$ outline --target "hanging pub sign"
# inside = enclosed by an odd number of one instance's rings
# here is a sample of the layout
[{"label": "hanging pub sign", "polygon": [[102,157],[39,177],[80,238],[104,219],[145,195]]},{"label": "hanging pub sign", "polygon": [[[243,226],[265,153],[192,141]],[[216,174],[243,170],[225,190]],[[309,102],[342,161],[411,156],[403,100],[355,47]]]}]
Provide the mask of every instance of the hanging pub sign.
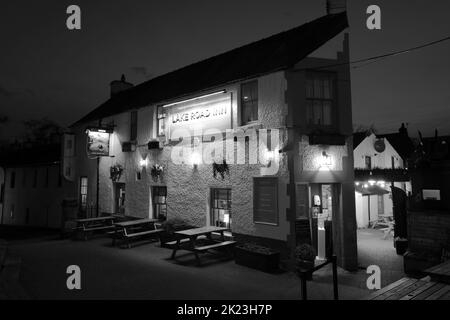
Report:
[{"label": "hanging pub sign", "polygon": [[86,130],[87,136],[87,152],[88,156],[96,157],[103,156],[109,156],[110,142],[110,136],[111,130],[104,128],[89,128]]}]

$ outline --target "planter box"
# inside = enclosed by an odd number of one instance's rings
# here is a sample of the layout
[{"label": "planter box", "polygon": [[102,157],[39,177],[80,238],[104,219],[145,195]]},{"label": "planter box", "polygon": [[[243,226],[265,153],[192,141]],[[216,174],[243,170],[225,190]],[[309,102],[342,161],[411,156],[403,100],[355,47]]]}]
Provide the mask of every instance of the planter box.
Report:
[{"label": "planter box", "polygon": [[408,245],[408,241],[406,240],[396,240],[395,243],[396,252],[398,255],[402,255],[407,251]]},{"label": "planter box", "polygon": [[250,251],[239,247],[235,247],[234,250],[235,259],[235,263],[241,265],[259,270],[270,273],[273,273],[279,270],[279,264],[280,256],[279,252],[274,252],[269,254],[265,254],[253,251]]}]

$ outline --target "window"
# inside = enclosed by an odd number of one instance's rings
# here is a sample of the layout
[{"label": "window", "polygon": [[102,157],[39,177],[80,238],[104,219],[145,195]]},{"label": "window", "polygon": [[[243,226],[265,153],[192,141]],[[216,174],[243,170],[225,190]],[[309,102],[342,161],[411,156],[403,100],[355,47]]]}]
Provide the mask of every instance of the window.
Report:
[{"label": "window", "polygon": [[210,224],[214,226],[220,227],[231,228],[232,217],[231,216],[231,189],[221,188],[212,188],[211,191],[211,215]]},{"label": "window", "polygon": [[166,116],[164,109],[162,106],[158,106],[157,109],[157,131],[158,129],[157,135],[160,136],[164,136],[165,134],[165,126],[164,124]]},{"label": "window", "polygon": [[15,188],[15,186],[16,172],[14,171],[11,172],[10,181],[10,187],[11,189]]},{"label": "window", "polygon": [[85,212],[87,207],[87,201],[88,183],[88,178],[86,177],[80,177],[80,210],[83,212]]},{"label": "window", "polygon": [[167,206],[166,202],[167,194],[167,187],[156,186],[158,187],[153,187],[152,193],[153,211],[153,218],[161,219],[162,220],[167,218]]},{"label": "window", "polygon": [[368,170],[372,169],[371,158],[370,156],[365,156],[365,169],[370,169]]},{"label": "window", "polygon": [[257,80],[241,84],[241,121],[242,125],[248,124],[253,121],[258,121],[258,84]]},{"label": "window", "polygon": [[137,111],[133,111],[131,112],[130,121],[130,141],[134,141],[137,140],[137,119],[138,115]]},{"label": "window", "polygon": [[395,169],[395,159],[392,155],[391,160],[391,165],[392,169]]},{"label": "window", "polygon": [[306,87],[307,120],[309,125],[330,126],[334,124],[333,117],[334,112],[333,110],[335,102],[334,86],[335,80],[335,76],[333,73],[317,72],[310,72],[307,74]]},{"label": "window", "polygon": [[278,223],[278,179],[275,177],[259,177],[254,179],[254,195],[253,199],[254,209],[254,216],[253,218],[255,223],[259,223],[277,225]]},{"label": "window", "polygon": [[441,200],[440,194],[440,190],[424,189],[422,191],[423,200],[432,200],[437,201]]}]

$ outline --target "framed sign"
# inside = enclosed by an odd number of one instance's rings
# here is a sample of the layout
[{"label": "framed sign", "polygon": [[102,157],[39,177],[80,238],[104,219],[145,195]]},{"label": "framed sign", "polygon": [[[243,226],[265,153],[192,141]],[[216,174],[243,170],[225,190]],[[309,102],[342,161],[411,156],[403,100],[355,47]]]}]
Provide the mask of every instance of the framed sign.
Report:
[{"label": "framed sign", "polygon": [[87,150],[88,156],[109,156],[110,142],[110,133],[102,131],[98,131],[88,130],[87,133]]}]

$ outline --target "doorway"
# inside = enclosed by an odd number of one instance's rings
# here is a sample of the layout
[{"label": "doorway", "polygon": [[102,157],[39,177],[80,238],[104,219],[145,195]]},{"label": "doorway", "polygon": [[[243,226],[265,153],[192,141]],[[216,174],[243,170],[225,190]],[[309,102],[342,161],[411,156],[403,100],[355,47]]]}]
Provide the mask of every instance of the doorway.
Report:
[{"label": "doorway", "polygon": [[296,184],[296,191],[297,193],[296,198],[297,202],[296,209],[296,223],[295,228],[297,245],[304,243],[308,243],[313,246],[319,259],[325,259],[333,254],[333,250],[332,243],[333,243],[332,220],[339,207],[338,201],[340,193],[340,185],[329,183],[313,183],[311,184]]},{"label": "doorway", "polygon": [[114,183],[114,211],[116,214],[125,215],[125,183]]}]

